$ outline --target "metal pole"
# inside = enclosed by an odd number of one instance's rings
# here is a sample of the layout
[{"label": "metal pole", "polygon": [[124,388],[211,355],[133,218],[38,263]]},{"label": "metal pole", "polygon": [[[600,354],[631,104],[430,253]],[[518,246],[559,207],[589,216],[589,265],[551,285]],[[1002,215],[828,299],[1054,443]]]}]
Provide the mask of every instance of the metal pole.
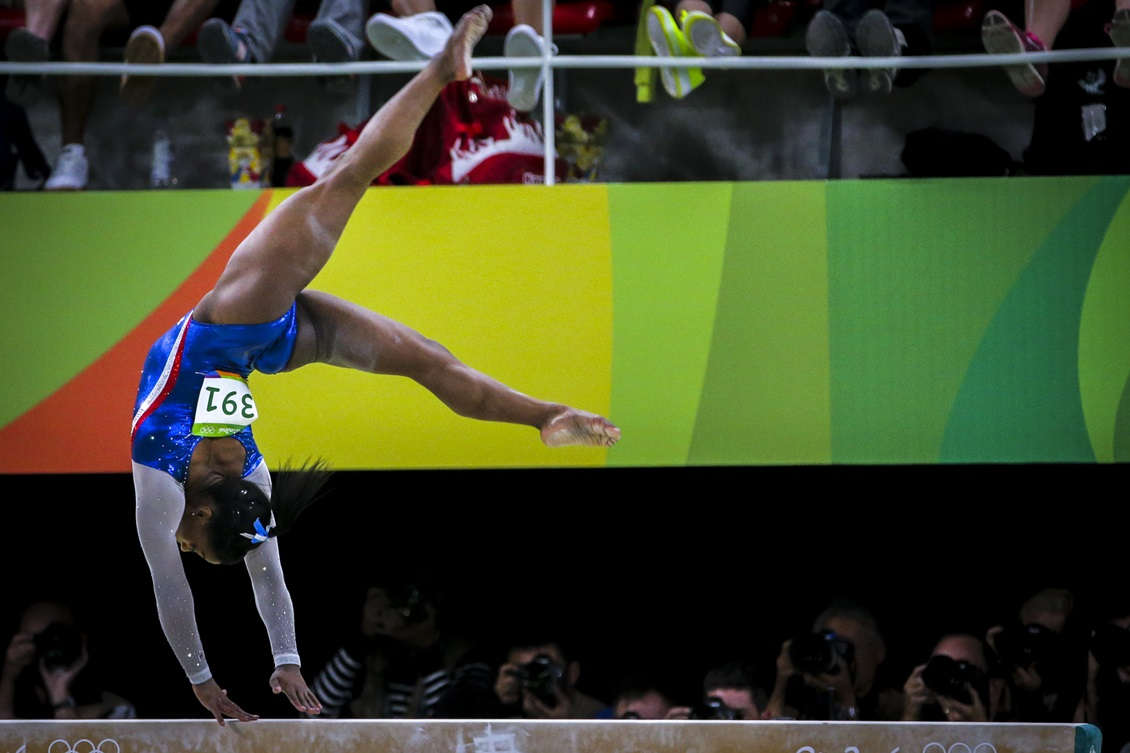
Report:
[{"label": "metal pole", "polygon": [[552,28],[554,0],[542,0],[543,50],[542,66],[543,88],[543,108],[544,166],[545,185],[552,186],[556,183],[555,168],[555,100],[552,58],[553,53]]}]

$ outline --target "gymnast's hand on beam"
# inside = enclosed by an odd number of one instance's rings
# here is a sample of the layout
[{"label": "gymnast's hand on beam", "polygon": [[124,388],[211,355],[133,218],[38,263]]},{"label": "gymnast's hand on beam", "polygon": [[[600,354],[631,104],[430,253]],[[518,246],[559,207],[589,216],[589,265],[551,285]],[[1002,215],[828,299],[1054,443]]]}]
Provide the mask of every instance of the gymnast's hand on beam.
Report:
[{"label": "gymnast's hand on beam", "polygon": [[295,708],[301,712],[314,715],[321,713],[322,707],[314,693],[310,690],[301,674],[299,665],[287,664],[277,667],[270,679],[270,687],[275,694],[284,693]]},{"label": "gymnast's hand on beam", "polygon": [[258,716],[245,711],[227,697],[227,691],[220,688],[213,678],[203,683],[191,686],[201,704],[210,711],[220,725],[224,727],[224,716],[241,721],[257,721]]}]

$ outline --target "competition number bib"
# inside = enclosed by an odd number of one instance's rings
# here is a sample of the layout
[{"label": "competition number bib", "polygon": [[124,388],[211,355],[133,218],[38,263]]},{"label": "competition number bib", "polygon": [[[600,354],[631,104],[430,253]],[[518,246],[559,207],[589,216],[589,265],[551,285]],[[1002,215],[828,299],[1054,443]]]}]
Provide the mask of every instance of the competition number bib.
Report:
[{"label": "competition number bib", "polygon": [[224,437],[232,435],[240,431],[258,418],[257,408],[247,382],[237,374],[224,373],[219,376],[205,377],[198,398],[192,431],[193,435],[205,437]]}]

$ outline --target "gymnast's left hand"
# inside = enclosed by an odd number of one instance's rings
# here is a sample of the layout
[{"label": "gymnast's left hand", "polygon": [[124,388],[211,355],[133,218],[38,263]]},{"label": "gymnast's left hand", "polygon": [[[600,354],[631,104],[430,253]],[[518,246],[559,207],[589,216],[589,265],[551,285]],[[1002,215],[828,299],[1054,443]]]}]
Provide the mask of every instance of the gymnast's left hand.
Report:
[{"label": "gymnast's left hand", "polygon": [[270,678],[270,687],[275,694],[284,693],[293,706],[300,712],[315,715],[321,713],[322,707],[316,696],[308,687],[302,675],[298,665],[290,664],[278,666]]}]

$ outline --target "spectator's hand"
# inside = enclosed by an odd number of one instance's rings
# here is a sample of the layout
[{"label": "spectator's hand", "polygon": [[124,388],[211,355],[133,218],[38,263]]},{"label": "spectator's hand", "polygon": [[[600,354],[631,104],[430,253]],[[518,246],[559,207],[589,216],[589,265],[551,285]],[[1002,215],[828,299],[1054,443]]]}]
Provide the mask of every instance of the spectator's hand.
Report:
[{"label": "spectator's hand", "polygon": [[934,699],[934,695],[925,684],[921,678],[926,665],[922,664],[914,668],[904,686],[904,692],[906,700],[903,717],[903,721],[918,721],[923,707]]},{"label": "spectator's hand", "polygon": [[789,652],[791,644],[791,638],[783,643],[776,661],[776,677],[773,690],[766,708],[762,714],[762,719],[775,719],[786,715],[785,706],[785,697],[789,681],[797,672],[792,664]]},{"label": "spectator's hand", "polygon": [[522,695],[522,707],[525,714],[528,718],[549,719],[566,719],[571,718],[573,708],[572,701],[559,686],[554,686],[554,693],[558,703],[551,708],[545,704],[532,693],[526,691]]},{"label": "spectator's hand", "polygon": [[684,706],[682,707],[673,707],[669,709],[664,718],[668,720],[689,720],[693,708]]},{"label": "spectator's hand", "polygon": [[12,638],[7,648],[3,670],[13,678],[33,661],[35,656],[34,636],[29,633],[17,633]]},{"label": "spectator's hand", "polygon": [[1042,687],[1042,680],[1035,666],[1028,667],[1013,667],[1012,672],[1012,678],[1014,686],[1019,690],[1030,693],[1034,693],[1040,691]]},{"label": "spectator's hand", "polygon": [[779,654],[776,661],[776,670],[777,672],[776,683],[780,685],[787,682],[792,675],[796,674],[796,670],[791,661],[790,650],[792,640],[790,639],[783,643]]},{"label": "spectator's hand", "polygon": [[967,705],[952,698],[939,696],[938,700],[946,717],[947,721],[954,722],[988,722],[988,716],[980,697],[969,683],[965,683],[965,687],[973,702]]},{"label": "spectator's hand", "polygon": [[227,697],[227,691],[220,688],[214,679],[210,679],[203,683],[192,686],[193,691],[199,701],[214,717],[220,726],[224,726],[224,718],[228,717],[241,721],[257,721],[258,716],[245,711]]},{"label": "spectator's hand", "polygon": [[837,657],[838,672],[834,674],[828,673],[817,675],[805,675],[806,682],[817,687],[825,688],[834,692],[837,703],[845,707],[852,707],[856,705],[856,696],[851,674],[847,665],[841,657]]},{"label": "spectator's hand", "polygon": [[39,669],[48,697],[49,703],[53,706],[63,703],[71,694],[70,687],[74,679],[88,663],[88,656],[85,637],[83,637],[80,657],[71,666],[47,668],[44,658],[39,660]]},{"label": "spectator's hand", "polygon": [[322,707],[316,696],[308,687],[301,673],[299,666],[294,664],[285,664],[276,668],[269,681],[270,687],[275,694],[284,693],[296,710],[303,713],[316,715],[322,711]]},{"label": "spectator's hand", "polygon": [[503,705],[510,706],[518,704],[522,699],[522,690],[517,665],[506,663],[500,667],[494,690],[497,697]]}]

